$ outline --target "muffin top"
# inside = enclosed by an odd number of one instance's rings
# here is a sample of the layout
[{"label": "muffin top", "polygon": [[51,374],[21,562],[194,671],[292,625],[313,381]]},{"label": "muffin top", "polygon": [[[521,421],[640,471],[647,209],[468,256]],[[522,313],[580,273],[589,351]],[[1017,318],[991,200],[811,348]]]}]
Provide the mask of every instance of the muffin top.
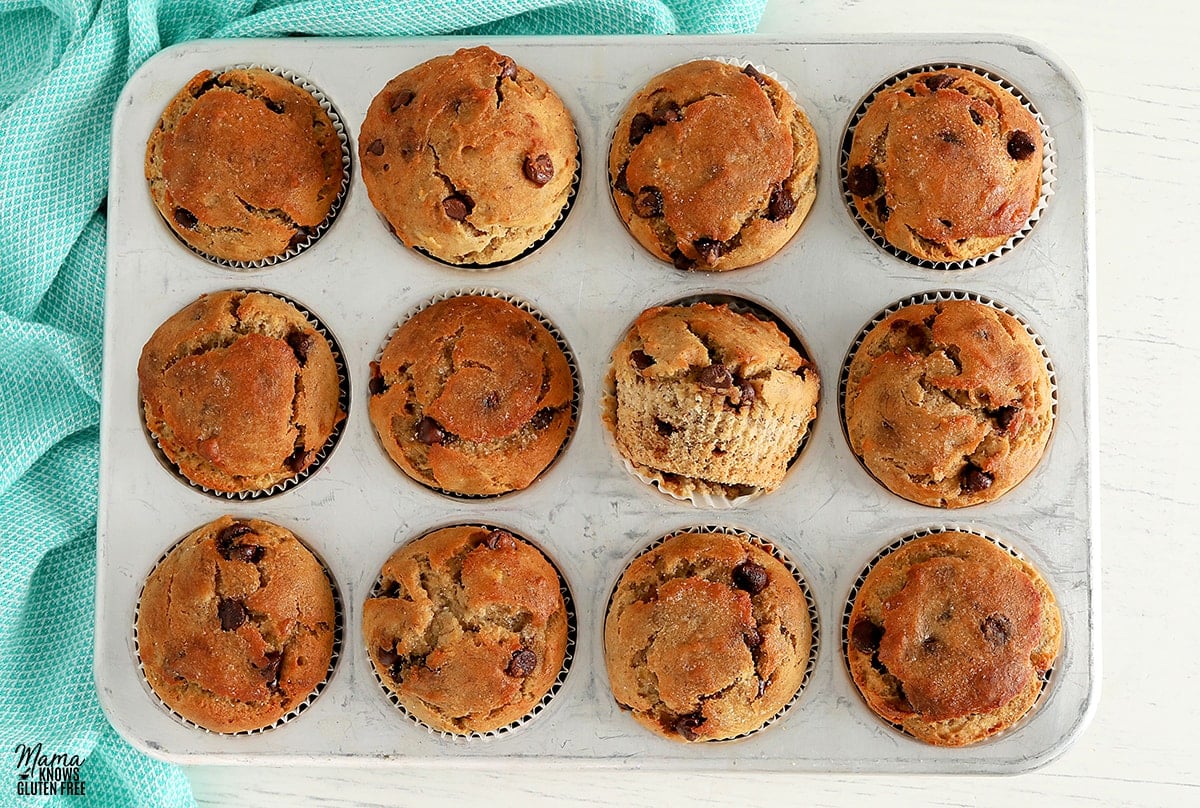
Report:
[{"label": "muffin top", "polygon": [[682,533],[638,557],[624,572],[613,594],[605,625],[605,657],[614,699],[640,723],[672,741],[724,740],[759,728],[789,703],[803,682],[812,640],[812,626],[804,593],[788,569],[771,554],[750,541],[728,534]]},{"label": "muffin top", "polygon": [[1039,200],[1043,167],[1043,137],[1036,118],[1017,98],[996,83],[967,69],[950,68],[912,75],[876,95],[854,129],[845,182],[859,214],[891,245],[925,261],[950,262],[982,257],[1003,245],[1026,224]]},{"label": "muffin top", "polygon": [[336,364],[328,341],[294,306],[267,293],[226,291],[202,296],[160,325],[143,348],[137,371],[146,425],[169,460],[192,482],[220,492],[262,491],[304,472],[312,465],[344,414],[339,406],[340,388]]},{"label": "muffin top", "polygon": [[742,69],[716,61],[698,60],[675,67],[655,77],[632,99],[615,130],[609,156],[610,184],[619,214],[635,238],[655,256],[682,269],[728,270],[756,263],[774,255],[796,232],[814,201],[818,151],[815,132],[785,87],[749,65]]},{"label": "muffin top", "polygon": [[1008,728],[1026,713],[1040,694],[1043,675],[1057,656],[1061,639],[1061,620],[1057,604],[1045,581],[1032,566],[979,536],[951,531],[919,538],[882,557],[871,570],[855,598],[849,625],[848,658],[853,679],[873,711],[921,740],[940,746],[958,746],[975,742]]},{"label": "muffin top", "polygon": [[332,588],[321,564],[289,530],[269,522],[225,516],[194,531],[167,555],[147,579],[140,602],[137,627],[138,651],[148,684],[173,711],[209,730],[232,733],[268,727],[301,704],[327,676],[332,657],[336,617]]},{"label": "muffin top", "polygon": [[307,244],[328,216],[340,193],[344,175],[342,147],[329,115],[312,95],[289,80],[261,69],[250,68],[214,73],[206,70],[193,77],[168,105],[147,143],[145,171],[154,203],[171,229],[185,242],[206,255],[223,260],[253,262],[284,254],[292,247]]},{"label": "muffin top", "polygon": [[389,340],[378,363],[372,363],[370,414],[384,448],[405,474],[424,484],[457,494],[490,495],[525,488],[554,460],[572,425],[573,377],[566,357],[553,336],[534,316],[501,298],[466,294],[430,305],[407,320]]},{"label": "muffin top", "polygon": [[578,165],[578,147],[573,122],[561,100],[544,81],[506,56],[482,46],[436,57],[393,78],[372,101],[359,138],[359,154],[365,183],[372,202],[401,242],[454,265],[489,264],[518,258],[553,227],[566,207]]},{"label": "muffin top", "polygon": [[924,505],[954,508],[995,500],[1025,478],[1039,462],[1049,439],[1054,416],[1048,363],[1022,324],[1013,316],[977,301],[951,301],[905,306],[872,328],[852,357],[847,380],[844,409],[850,447],[879,481],[901,497]]},{"label": "muffin top", "polygon": [[492,731],[526,716],[551,688],[563,666],[568,636],[567,612],[556,570],[540,551],[505,530],[465,526],[440,529],[400,548],[385,562],[377,594],[364,602],[363,632],[369,655],[381,679],[411,713],[435,729],[460,734]]}]

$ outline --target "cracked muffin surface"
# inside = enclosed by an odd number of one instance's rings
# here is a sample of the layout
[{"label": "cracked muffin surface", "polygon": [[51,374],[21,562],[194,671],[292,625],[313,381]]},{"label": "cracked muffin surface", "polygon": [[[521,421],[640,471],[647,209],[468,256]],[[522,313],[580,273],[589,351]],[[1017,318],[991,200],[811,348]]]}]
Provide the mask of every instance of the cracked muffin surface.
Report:
[{"label": "cracked muffin surface", "polygon": [[169,227],[185,242],[206,255],[223,260],[251,262],[285,254],[290,247],[307,243],[326,219],[339,195],[344,175],[342,147],[330,117],[311,94],[289,80],[260,68],[198,73],[168,105],[148,142],[144,169],[153,200]]},{"label": "cracked muffin surface", "polygon": [[609,175],[613,200],[630,233],[653,255],[682,269],[725,270],[747,266],[770,258],[796,233],[815,200],[818,147],[813,128],[788,91],[775,80],[748,65],[742,69],[716,61],[698,60],[670,69],[651,80],[630,102],[615,130],[609,154]]},{"label": "cracked muffin surface", "polygon": [[363,176],[371,201],[401,242],[452,264],[489,264],[517,258],[551,230],[566,207],[578,165],[578,146],[573,120],[561,100],[543,80],[509,58],[481,45],[429,60],[393,78],[373,100],[363,124],[358,147]]},{"label": "cracked muffin surface", "polygon": [[1041,693],[1043,677],[1055,661],[1061,642],[1061,615],[1045,579],[1026,561],[1016,558],[983,537],[950,531],[915,539],[883,557],[874,565],[856,596],[850,619],[847,655],[853,679],[872,711],[924,742],[941,746],[960,746],[976,742],[1009,728],[1028,712]]},{"label": "cracked muffin surface", "polygon": [[876,96],[855,128],[847,168],[846,184],[858,212],[889,244],[926,261],[950,262],[978,258],[999,248],[1022,229],[1039,202],[1043,167],[1043,139],[1039,123],[1017,98],[996,83],[967,69],[948,68],[909,76]]},{"label": "cracked muffin surface", "polygon": [[620,453],[642,475],[653,480],[661,489],[682,499],[704,494],[729,499],[777,489],[815,417],[820,384],[816,367],[796,350],[778,326],[748,313],[735,312],[726,305],[699,303],[690,306],[656,307],[643,312],[614,351],[609,375],[611,391],[604,416]]},{"label": "cracked muffin surface", "polygon": [[145,424],[169,460],[190,480],[218,492],[262,491],[302,473],[312,465],[344,414],[340,408],[338,371],[329,342],[294,306],[269,294],[250,292],[226,291],[202,296],[161,324],[144,346],[137,370]]},{"label": "cracked muffin surface", "polygon": [[461,525],[438,530],[400,548],[385,562],[376,595],[366,600],[363,611],[363,634],[372,663],[383,682],[412,714],[435,729],[460,734],[496,730],[526,716],[549,691],[562,669],[568,640],[568,618],[557,571],[539,550],[505,530]]},{"label": "cracked muffin surface", "polygon": [[683,533],[636,558],[625,571],[615,589],[605,623],[604,652],[611,687],[616,703],[653,732],[676,741],[722,740],[758,729],[790,701],[803,682],[812,643],[812,626],[804,592],[784,564],[759,546],[730,534]]},{"label": "cracked muffin surface", "polygon": [[164,558],[146,580],[140,602],[137,629],[139,655],[148,684],[172,710],[208,730],[231,733],[268,727],[300,705],[327,676],[332,657],[336,618],[332,587],[320,563],[289,530],[266,521],[225,516],[194,531]]},{"label": "cracked muffin surface", "polygon": [[1050,377],[1047,362],[1021,323],[1011,315],[983,303],[953,300],[905,306],[879,323],[867,335],[851,360],[845,392],[844,415],[851,448],[877,480],[901,497],[927,506],[956,508],[995,500],[1023,480],[1039,463],[1051,434],[1053,415]]},{"label": "cracked muffin surface", "polygon": [[568,361],[553,335],[534,316],[501,298],[479,295],[463,295],[435,303],[413,315],[390,338],[379,360],[371,365],[369,413],[383,446],[395,463],[414,480],[438,489],[462,495],[493,495],[526,488],[553,462],[571,429],[574,380]]}]

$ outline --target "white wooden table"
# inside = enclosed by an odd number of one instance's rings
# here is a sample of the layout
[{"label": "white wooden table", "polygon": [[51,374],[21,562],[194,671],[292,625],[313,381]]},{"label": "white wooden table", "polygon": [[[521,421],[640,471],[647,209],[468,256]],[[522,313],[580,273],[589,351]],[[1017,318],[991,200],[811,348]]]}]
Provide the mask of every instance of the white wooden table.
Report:
[{"label": "white wooden table", "polygon": [[1093,722],[1072,750],[1037,773],[1007,778],[671,774],[628,771],[406,769],[396,768],[244,768],[193,766],[187,769],[201,805],[390,805],[461,804],[538,806],[555,804],[636,805],[732,804],[771,805],[1191,805],[1200,804],[1200,745],[1193,731],[1199,722],[1200,651],[1193,598],[1200,566],[1199,494],[1200,418],[1188,394],[1200,392],[1200,311],[1200,263],[1193,252],[1200,227],[1200,60],[1196,48],[1196,12],[1182,0],[1119,3],[1013,0],[950,3],[882,0],[771,0],[759,32],[800,37],[866,33],[951,32],[1011,33],[1038,41],[1072,67],[1087,90],[1095,129],[1095,155],[1101,444],[1100,495],[1103,541],[1102,698]]}]

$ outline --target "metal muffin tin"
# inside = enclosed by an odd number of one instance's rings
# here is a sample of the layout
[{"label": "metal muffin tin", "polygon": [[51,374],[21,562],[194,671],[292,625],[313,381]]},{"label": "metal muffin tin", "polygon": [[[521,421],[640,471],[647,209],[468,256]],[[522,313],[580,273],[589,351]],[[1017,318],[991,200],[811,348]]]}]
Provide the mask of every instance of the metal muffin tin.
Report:
[{"label": "metal muffin tin", "polygon": [[[1091,717],[1099,692],[1099,540],[1096,503],[1095,305],[1090,127],[1081,89],[1070,73],[1033,43],[1002,37],[907,36],[810,41],[755,37],[530,38],[377,40],[237,40],[191,43],[162,52],[135,73],[118,102],[113,130],[98,539],[95,673],[101,702],[115,728],[141,749],[168,760],[199,763],[325,762],[419,766],[547,765],[721,771],[1015,773],[1042,766],[1070,747]],[[605,605],[625,565],[651,541],[676,529],[702,523],[742,529],[778,545],[804,572],[824,626],[838,626],[855,578],[880,549],[905,535],[948,524],[987,533],[1019,551],[1044,573],[1062,608],[1065,641],[1043,700],[1018,728],[965,749],[936,749],[896,732],[869,712],[848,676],[835,631],[823,632],[815,672],[793,709],[772,726],[732,744],[680,744],[656,737],[619,710],[608,688],[602,644]],[[539,74],[558,92],[575,119],[582,152],[582,178],[572,211],[549,240],[530,256],[485,274],[449,268],[402,246],[374,213],[356,166],[343,211],[316,243],[296,257],[250,273],[215,266],[186,250],[157,215],[142,175],[146,140],[168,100],[200,69],[252,62],[295,71],[320,89],[342,113],[353,146],[370,100],[393,76],[435,55],[486,43]],[[872,479],[850,452],[839,424],[837,386],[846,352],[866,322],[896,300],[939,289],[983,294],[1017,311],[1042,338],[1057,371],[1058,420],[1045,457],[1029,478],[996,502],[947,513],[900,500]],[[732,510],[703,510],[665,496],[627,473],[601,423],[600,400],[610,352],[643,308],[711,292],[742,297],[774,311],[801,336],[823,379],[822,396],[812,438],[778,490]],[[360,635],[361,607],[386,560],[399,545],[440,526],[482,522],[509,525],[550,554],[573,591],[579,618],[576,658],[561,690],[540,713],[517,730],[488,738],[449,739],[404,719],[379,688]],[[683,61],[709,57],[748,61],[779,74],[808,113],[821,141],[818,198],[799,234],[774,257],[755,267],[715,274],[680,272],[650,257],[624,230],[610,201],[606,171],[609,137],[626,102],[651,76]],[[160,705],[139,675],[132,628],[138,593],[158,557],[181,536],[224,513],[267,519],[294,530],[326,562],[342,593],[346,640],[325,692],[298,718],[267,732],[231,737],[181,724]],[[141,348],[159,323],[204,292],[250,286],[303,301],[339,341],[350,378],[350,410],[339,445],[303,486],[246,502],[213,498],[181,481],[159,463],[142,427],[135,371]],[[383,453],[367,414],[369,363],[400,316],[436,294],[481,284],[526,299],[559,327],[578,361],[581,395],[578,427],[559,460],[526,491],[477,501],[449,498],[410,481]],[[1057,145],[1056,191],[1036,229],[1010,252],[977,268],[951,271],[919,268],[881,250],[858,227],[843,201],[839,174],[840,138],[861,100],[881,82],[916,65],[953,62],[985,68],[1018,86],[1040,112]]]}]

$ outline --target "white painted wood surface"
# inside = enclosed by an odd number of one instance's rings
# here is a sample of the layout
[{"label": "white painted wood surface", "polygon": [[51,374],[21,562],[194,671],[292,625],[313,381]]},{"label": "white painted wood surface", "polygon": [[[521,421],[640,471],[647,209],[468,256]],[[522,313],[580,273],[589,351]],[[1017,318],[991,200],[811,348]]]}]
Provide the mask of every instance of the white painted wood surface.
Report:
[{"label": "white painted wood surface", "polygon": [[983,778],[679,774],[528,769],[483,771],[446,769],[188,767],[200,805],[349,806],[456,804],[521,805],[863,805],[1200,805],[1200,746],[1192,732],[1200,722],[1200,703],[1191,694],[1200,682],[1200,651],[1191,598],[1200,564],[1198,468],[1200,421],[1188,394],[1200,390],[1200,318],[1193,301],[1200,298],[1200,273],[1192,246],[1200,220],[1200,59],[1196,50],[1196,11],[1182,0],[1118,3],[1000,0],[951,4],[924,0],[849,0],[818,2],[770,0],[760,33],[805,36],[865,33],[928,32],[1011,33],[1038,41],[1073,68],[1088,93],[1094,124],[1101,444],[1100,501],[1103,538],[1102,696],[1093,723],[1070,751],[1038,772],[1015,777]]}]

